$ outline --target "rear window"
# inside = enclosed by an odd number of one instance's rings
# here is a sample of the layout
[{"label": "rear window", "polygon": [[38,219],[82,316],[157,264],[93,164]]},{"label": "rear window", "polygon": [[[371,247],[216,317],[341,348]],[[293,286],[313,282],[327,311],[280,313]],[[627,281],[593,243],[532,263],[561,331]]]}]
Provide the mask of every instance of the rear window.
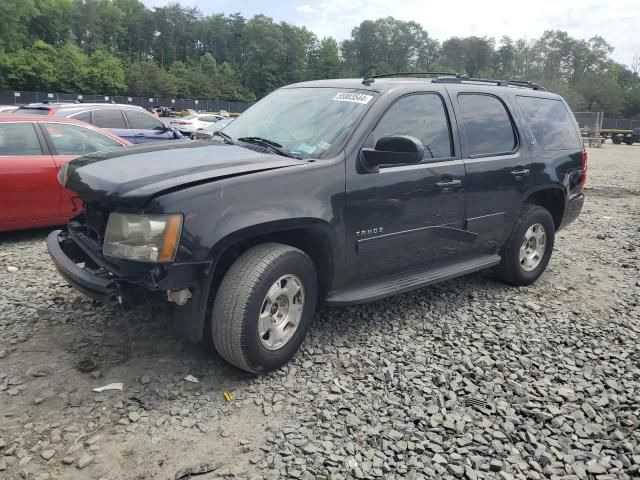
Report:
[{"label": "rear window", "polygon": [[562,101],[553,99],[523,96],[517,96],[516,100],[537,143],[541,149],[549,151],[567,149],[581,148],[581,142],[567,108]]},{"label": "rear window", "polygon": [[458,99],[461,109],[461,117],[467,142],[468,156],[481,156],[496,155],[512,153],[517,148],[517,139],[512,122],[505,106],[499,99],[493,96],[484,94],[471,94],[466,93],[458,95]]},{"label": "rear window", "polygon": [[16,113],[24,114],[43,115],[48,115],[50,111],[50,109],[45,107],[30,107],[24,106],[17,109]]}]

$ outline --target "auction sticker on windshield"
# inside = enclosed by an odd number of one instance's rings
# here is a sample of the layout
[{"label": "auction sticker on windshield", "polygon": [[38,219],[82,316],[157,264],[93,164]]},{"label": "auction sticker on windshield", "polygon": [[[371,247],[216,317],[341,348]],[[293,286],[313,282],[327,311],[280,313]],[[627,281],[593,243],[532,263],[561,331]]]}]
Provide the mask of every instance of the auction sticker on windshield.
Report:
[{"label": "auction sticker on windshield", "polygon": [[356,93],[351,93],[344,92],[336,94],[332,101],[345,102],[350,102],[354,103],[367,104],[374,96],[364,94]]}]

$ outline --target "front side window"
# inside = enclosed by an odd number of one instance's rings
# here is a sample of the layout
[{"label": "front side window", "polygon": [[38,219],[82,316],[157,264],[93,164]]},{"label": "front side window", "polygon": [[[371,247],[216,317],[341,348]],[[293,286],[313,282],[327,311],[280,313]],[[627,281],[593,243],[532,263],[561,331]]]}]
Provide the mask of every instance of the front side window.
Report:
[{"label": "front side window", "polygon": [[408,135],[419,139],[424,144],[424,161],[453,157],[453,151],[448,118],[442,98],[436,94],[414,94],[400,98],[388,109],[372,133],[374,139],[373,144],[382,137],[401,135]]},{"label": "front side window", "polygon": [[90,129],[75,125],[56,123],[45,123],[44,126],[53,144],[58,155],[83,155],[122,147],[122,145],[114,139],[96,131]]},{"label": "front side window", "polygon": [[116,109],[102,109],[98,110],[93,110],[93,124],[101,128],[126,129],[126,124],[123,116],[120,110]]},{"label": "front side window", "polygon": [[154,130],[161,131],[165,130],[165,125],[161,121],[157,120],[154,116],[144,112],[133,110],[127,110],[125,112],[131,129],[150,130]]},{"label": "front side window", "polygon": [[372,91],[349,88],[326,88],[283,88],[272,93],[255,104],[224,128],[224,133],[228,135],[235,141],[242,138],[257,137],[277,143],[297,157],[318,159],[330,157],[348,137],[376,97],[377,93]]},{"label": "front side window", "polygon": [[517,96],[516,100],[537,143],[542,149],[547,151],[576,148],[581,148],[582,143],[567,109],[561,100],[523,96]]},{"label": "front side window", "polygon": [[34,156],[43,154],[36,132],[32,123],[0,123],[0,156]]},{"label": "front side window", "polygon": [[466,137],[468,152],[469,156],[497,155],[511,153],[518,147],[517,138],[509,115],[504,104],[494,96],[482,94],[469,94],[465,93],[458,96],[458,102],[460,106],[461,119]]}]

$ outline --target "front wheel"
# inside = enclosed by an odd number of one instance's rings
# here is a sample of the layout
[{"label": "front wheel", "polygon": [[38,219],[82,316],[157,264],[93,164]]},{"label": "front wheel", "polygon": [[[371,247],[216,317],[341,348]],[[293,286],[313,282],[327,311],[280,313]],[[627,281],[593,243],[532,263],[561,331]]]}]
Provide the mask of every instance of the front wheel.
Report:
[{"label": "front wheel", "polygon": [[511,235],[504,246],[502,260],[497,269],[498,277],[505,282],[517,286],[522,286],[531,284],[543,273],[550,259],[554,245],[555,235],[555,228],[552,216],[545,208],[535,205],[526,204],[523,209],[513,228]]},{"label": "front wheel", "polygon": [[282,244],[266,243],[251,248],[236,260],[225,275],[218,289],[212,311],[212,334],[215,347],[219,354],[230,363],[246,371],[254,373],[276,369],[288,362],[296,353],[308,331],[317,304],[317,281],[314,263],[302,250]]}]

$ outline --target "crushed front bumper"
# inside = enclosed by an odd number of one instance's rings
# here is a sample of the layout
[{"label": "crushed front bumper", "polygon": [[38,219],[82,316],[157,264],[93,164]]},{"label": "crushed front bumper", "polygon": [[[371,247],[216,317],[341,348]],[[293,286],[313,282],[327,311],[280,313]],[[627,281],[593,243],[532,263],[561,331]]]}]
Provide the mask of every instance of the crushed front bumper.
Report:
[{"label": "crushed front bumper", "polygon": [[76,243],[60,230],[54,230],[47,236],[47,247],[55,265],[63,278],[77,290],[89,297],[106,303],[116,300],[118,296],[118,287],[110,272],[96,265],[97,268],[89,268],[94,263],[89,257]]}]

